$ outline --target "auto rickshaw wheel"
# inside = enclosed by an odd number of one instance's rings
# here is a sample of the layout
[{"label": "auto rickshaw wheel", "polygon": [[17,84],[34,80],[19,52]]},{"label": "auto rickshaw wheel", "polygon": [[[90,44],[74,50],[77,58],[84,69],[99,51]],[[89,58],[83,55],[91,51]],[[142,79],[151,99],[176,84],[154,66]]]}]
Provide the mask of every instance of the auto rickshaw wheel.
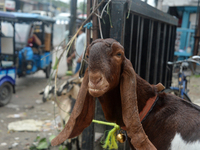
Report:
[{"label": "auto rickshaw wheel", "polygon": [[13,92],[13,88],[11,84],[7,82],[3,83],[0,87],[0,106],[3,106],[7,104],[11,101]]},{"label": "auto rickshaw wheel", "polygon": [[46,75],[46,78],[49,78],[51,73],[51,63],[46,67],[45,71]]}]

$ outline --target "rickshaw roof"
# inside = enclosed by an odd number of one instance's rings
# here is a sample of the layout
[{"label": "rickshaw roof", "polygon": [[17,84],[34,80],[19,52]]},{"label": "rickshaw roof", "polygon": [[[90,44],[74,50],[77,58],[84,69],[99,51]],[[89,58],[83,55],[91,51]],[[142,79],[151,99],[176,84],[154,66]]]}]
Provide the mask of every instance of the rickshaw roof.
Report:
[{"label": "rickshaw roof", "polygon": [[5,21],[15,21],[16,17],[12,14],[8,12],[6,12],[0,11],[0,20]]},{"label": "rickshaw roof", "polygon": [[26,22],[41,21],[50,23],[54,23],[56,21],[51,18],[46,16],[42,16],[37,14],[26,13],[12,12],[13,15],[17,18],[18,22]]}]

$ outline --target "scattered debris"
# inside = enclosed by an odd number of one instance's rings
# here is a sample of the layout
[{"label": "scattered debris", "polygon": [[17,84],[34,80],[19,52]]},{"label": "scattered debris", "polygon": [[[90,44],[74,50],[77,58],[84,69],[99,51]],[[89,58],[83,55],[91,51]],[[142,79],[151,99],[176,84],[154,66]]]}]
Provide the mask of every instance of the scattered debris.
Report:
[{"label": "scattered debris", "polygon": [[32,105],[25,105],[24,108],[27,109],[33,109],[35,107]]},{"label": "scattered debris", "polygon": [[8,144],[6,143],[1,143],[1,146],[6,146]]},{"label": "scattered debris", "polygon": [[30,150],[30,144],[28,142],[23,149],[26,150]]},{"label": "scattered debris", "polygon": [[62,130],[61,122],[61,118],[62,117],[58,116],[54,119],[56,120],[48,120],[42,121],[38,120],[30,119],[19,121],[12,122],[8,124],[8,128],[9,132],[12,131],[49,131],[55,129],[55,128],[59,130]]},{"label": "scattered debris", "polygon": [[52,133],[48,133],[48,135],[52,135]]},{"label": "scattered debris", "polygon": [[12,146],[13,147],[15,147],[20,144],[17,143],[13,143]]},{"label": "scattered debris", "polygon": [[8,149],[12,149],[17,146],[19,145],[19,144],[15,142],[15,143],[12,144],[12,145],[8,147]]},{"label": "scattered debris", "polygon": [[19,137],[15,137],[15,140],[19,140]]},{"label": "scattered debris", "polygon": [[14,109],[19,110],[20,110],[19,106],[14,104],[7,104],[5,107]]},{"label": "scattered debris", "polygon": [[42,131],[49,131],[55,129],[55,128],[59,130],[62,130],[63,127],[61,125],[61,118],[62,117],[58,116],[54,119],[56,120],[46,120],[44,124],[43,123]]},{"label": "scattered debris", "polygon": [[17,114],[8,115],[7,118],[23,118],[27,116],[28,115],[24,112]]},{"label": "scattered debris", "polygon": [[53,114],[49,113],[48,112],[47,116],[51,116]]},{"label": "scattered debris", "polygon": [[31,119],[27,119],[29,120],[24,120],[20,121],[12,122],[8,124],[8,130],[11,131],[11,130],[16,131],[41,131],[42,127],[42,126],[44,123],[44,121],[35,120]]},{"label": "scattered debris", "polygon": [[38,104],[42,104],[44,102],[41,100],[36,100],[37,105]]}]

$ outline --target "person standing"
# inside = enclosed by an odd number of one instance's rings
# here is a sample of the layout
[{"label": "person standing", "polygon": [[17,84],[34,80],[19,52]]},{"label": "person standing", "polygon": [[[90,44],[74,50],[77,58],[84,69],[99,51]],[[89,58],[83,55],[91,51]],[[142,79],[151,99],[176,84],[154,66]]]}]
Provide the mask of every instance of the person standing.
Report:
[{"label": "person standing", "polygon": [[75,47],[76,50],[67,58],[67,63],[71,62],[74,57],[76,61],[76,66],[74,74],[78,72],[80,68],[81,64],[81,62],[83,55],[84,50],[86,46],[86,34],[84,32],[84,27],[83,29],[79,31],[78,36],[76,40]]}]

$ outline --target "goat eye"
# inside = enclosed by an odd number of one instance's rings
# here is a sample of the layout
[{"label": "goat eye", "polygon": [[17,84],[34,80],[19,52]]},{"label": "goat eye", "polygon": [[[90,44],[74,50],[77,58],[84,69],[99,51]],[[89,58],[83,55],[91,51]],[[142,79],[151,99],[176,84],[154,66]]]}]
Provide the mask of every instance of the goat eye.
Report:
[{"label": "goat eye", "polygon": [[86,54],[86,58],[89,58],[88,54],[87,56]]},{"label": "goat eye", "polygon": [[121,57],[122,54],[121,53],[117,53],[117,56],[120,57]]}]

